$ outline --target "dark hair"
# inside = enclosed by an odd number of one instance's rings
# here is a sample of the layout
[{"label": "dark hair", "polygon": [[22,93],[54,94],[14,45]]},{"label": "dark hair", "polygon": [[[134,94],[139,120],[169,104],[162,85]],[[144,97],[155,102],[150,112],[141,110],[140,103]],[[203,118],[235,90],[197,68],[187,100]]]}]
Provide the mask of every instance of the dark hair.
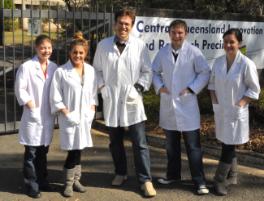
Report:
[{"label": "dark hair", "polygon": [[238,42],[242,42],[242,35],[241,31],[237,28],[230,28],[230,29],[226,31],[223,35],[223,40],[225,36],[228,35],[232,34],[235,35],[235,36],[238,41]]},{"label": "dark hair", "polygon": [[44,42],[44,41],[48,41],[48,42],[52,43],[51,38],[49,36],[42,34],[38,36],[37,37],[35,40],[35,46],[38,46]]},{"label": "dark hair", "polygon": [[115,16],[114,20],[115,18],[115,23],[116,23],[119,17],[128,16],[132,19],[132,25],[134,25],[135,19],[135,11],[134,11],[130,9],[125,8],[125,9],[120,10],[116,12],[115,11]]},{"label": "dark hair", "polygon": [[178,26],[179,27],[183,27],[186,33],[187,33],[187,25],[185,21],[183,20],[174,20],[170,23],[169,27],[169,31],[173,28]]},{"label": "dark hair", "polygon": [[80,31],[78,31],[74,34],[73,39],[70,44],[70,52],[74,47],[74,46],[78,45],[83,46],[86,52],[87,53],[88,53],[88,49],[89,45],[87,40],[85,39],[84,38],[83,33]]}]

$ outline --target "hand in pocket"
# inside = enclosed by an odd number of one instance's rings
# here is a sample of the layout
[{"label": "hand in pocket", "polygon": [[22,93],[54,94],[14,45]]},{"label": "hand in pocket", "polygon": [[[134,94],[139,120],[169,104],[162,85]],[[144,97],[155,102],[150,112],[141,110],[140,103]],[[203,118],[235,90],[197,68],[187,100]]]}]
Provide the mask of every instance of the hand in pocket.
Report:
[{"label": "hand in pocket", "polygon": [[39,123],[41,123],[40,112],[40,108],[32,108],[31,107],[30,112],[31,121]]},{"label": "hand in pocket", "polygon": [[73,111],[67,114],[66,115],[67,119],[72,126],[74,126],[80,124],[80,113],[75,111]]}]

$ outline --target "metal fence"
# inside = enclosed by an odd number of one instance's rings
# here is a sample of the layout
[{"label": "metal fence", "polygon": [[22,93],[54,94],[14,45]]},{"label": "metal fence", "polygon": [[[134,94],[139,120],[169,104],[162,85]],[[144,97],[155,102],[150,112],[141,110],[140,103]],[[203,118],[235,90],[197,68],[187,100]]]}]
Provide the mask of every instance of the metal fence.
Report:
[{"label": "metal fence", "polygon": [[1,1],[0,21],[0,135],[17,132],[22,112],[22,108],[17,103],[14,93],[14,86],[16,71],[19,66],[26,60],[30,58],[34,55],[34,46],[33,42],[36,36],[41,33],[49,35],[53,41],[53,53],[51,59],[58,64],[62,64],[66,62],[67,58],[67,44],[76,31],[81,30],[84,34],[86,38],[90,40],[90,59],[92,59],[97,42],[102,38],[112,34],[113,13],[111,8],[107,10],[105,5],[100,5],[96,4],[91,7],[84,7],[78,8],[73,6],[70,11],[65,6],[55,5],[51,5],[50,0],[44,5],[32,5],[24,6],[23,0],[21,2],[21,6],[14,5],[14,0],[12,0],[13,4],[11,8],[4,8],[4,0]]}]

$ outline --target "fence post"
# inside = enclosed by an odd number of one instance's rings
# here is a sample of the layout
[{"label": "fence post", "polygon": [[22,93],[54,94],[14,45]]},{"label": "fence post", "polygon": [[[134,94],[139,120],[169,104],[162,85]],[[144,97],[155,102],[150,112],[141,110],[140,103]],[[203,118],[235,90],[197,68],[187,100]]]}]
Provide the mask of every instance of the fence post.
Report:
[{"label": "fence post", "polygon": [[3,45],[4,43],[4,0],[2,0],[1,4],[0,19],[0,45]]}]

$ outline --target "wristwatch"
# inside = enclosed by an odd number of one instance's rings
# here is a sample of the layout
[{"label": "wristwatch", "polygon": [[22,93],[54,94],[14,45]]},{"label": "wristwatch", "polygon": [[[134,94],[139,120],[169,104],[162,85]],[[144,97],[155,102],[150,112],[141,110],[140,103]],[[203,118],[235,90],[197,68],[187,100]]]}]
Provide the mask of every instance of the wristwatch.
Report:
[{"label": "wristwatch", "polygon": [[142,93],[144,91],[144,87],[141,85],[137,83],[134,85],[134,86],[136,90],[140,93]]},{"label": "wristwatch", "polygon": [[194,91],[189,87],[186,88],[190,91],[190,93],[194,94]]}]

